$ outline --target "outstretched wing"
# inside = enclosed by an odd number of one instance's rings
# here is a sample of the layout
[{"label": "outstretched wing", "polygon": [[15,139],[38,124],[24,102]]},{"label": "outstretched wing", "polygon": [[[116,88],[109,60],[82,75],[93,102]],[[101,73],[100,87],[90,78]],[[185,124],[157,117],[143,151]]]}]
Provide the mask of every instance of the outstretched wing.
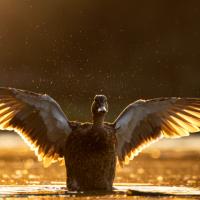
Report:
[{"label": "outstretched wing", "polygon": [[173,97],[171,98],[160,98],[149,100],[139,100],[131,104],[127,107],[122,112],[115,121],[114,124],[116,131],[117,141],[118,143],[117,148],[117,152],[118,158],[120,163],[127,162],[135,157],[145,146],[154,142],[163,137],[170,138],[175,138],[189,135],[189,133],[198,132],[200,125],[200,99],[190,98],[177,98]]},{"label": "outstretched wing", "polygon": [[66,140],[71,131],[71,128],[68,120],[58,104],[57,105],[56,101],[46,94],[42,95],[31,92],[20,90],[12,88],[0,88],[0,129],[5,130],[13,130],[19,134],[37,155],[39,160],[43,160],[45,166],[48,166],[51,162],[60,161],[63,157],[63,151]]}]

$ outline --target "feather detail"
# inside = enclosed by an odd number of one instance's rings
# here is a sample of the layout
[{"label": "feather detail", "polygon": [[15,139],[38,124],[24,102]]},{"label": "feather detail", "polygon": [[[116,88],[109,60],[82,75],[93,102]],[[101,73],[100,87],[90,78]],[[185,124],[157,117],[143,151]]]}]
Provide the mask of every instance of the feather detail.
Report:
[{"label": "feather detail", "polygon": [[127,106],[118,117],[113,124],[114,124],[116,130],[117,144],[117,153],[119,162],[124,163],[122,162],[128,163],[128,160],[132,159],[144,148],[150,144],[164,137],[169,138],[177,138],[187,136],[191,133],[199,132],[200,122],[200,99],[190,98],[180,98],[172,97],[170,98],[160,98],[148,100],[139,100]]},{"label": "feather detail", "polygon": [[63,112],[58,104],[52,98],[47,95],[43,95],[21,90],[16,89],[12,88],[0,88],[0,129],[5,130],[12,130],[18,133],[23,139],[30,147],[35,153],[39,160],[43,162],[46,167],[53,163],[57,161],[61,162],[64,156],[63,152],[65,148],[65,143],[71,131],[70,123]]}]

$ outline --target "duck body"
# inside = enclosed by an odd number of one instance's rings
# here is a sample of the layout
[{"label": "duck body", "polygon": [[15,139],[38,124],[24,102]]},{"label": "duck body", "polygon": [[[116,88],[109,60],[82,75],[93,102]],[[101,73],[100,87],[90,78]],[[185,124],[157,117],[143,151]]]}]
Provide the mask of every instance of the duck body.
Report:
[{"label": "duck body", "polygon": [[67,172],[67,186],[69,190],[89,191],[96,190],[102,190],[111,191],[115,175],[116,159],[116,150],[115,152],[116,140],[114,130],[111,125],[105,123],[101,126],[94,126],[90,123],[84,123],[73,130],[66,143],[66,149],[65,160]]}]

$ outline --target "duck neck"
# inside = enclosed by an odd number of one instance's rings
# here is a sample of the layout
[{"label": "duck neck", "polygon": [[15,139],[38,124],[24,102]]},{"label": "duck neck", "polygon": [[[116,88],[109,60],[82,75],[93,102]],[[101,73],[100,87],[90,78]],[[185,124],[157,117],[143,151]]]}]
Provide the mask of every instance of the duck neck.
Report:
[{"label": "duck neck", "polygon": [[93,115],[93,127],[102,127],[104,123],[105,115]]}]

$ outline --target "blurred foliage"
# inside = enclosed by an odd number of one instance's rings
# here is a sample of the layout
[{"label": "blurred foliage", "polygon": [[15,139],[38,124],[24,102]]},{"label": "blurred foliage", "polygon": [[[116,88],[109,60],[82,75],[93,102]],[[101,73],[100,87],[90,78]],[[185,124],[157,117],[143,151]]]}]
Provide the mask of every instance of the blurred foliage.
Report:
[{"label": "blurred foliage", "polygon": [[75,0],[50,0],[46,1],[24,0],[18,1],[0,0],[0,86],[8,86],[36,91],[50,94],[59,102],[71,119],[88,119],[90,115],[89,109],[93,96],[97,93],[103,93],[107,95],[111,104],[108,119],[112,119],[129,103],[139,98],[151,98],[161,96],[200,96],[200,84],[199,80],[200,68],[200,2],[195,0],[187,1],[158,0],[144,1],[129,0],[124,2],[116,0],[105,1]]}]

